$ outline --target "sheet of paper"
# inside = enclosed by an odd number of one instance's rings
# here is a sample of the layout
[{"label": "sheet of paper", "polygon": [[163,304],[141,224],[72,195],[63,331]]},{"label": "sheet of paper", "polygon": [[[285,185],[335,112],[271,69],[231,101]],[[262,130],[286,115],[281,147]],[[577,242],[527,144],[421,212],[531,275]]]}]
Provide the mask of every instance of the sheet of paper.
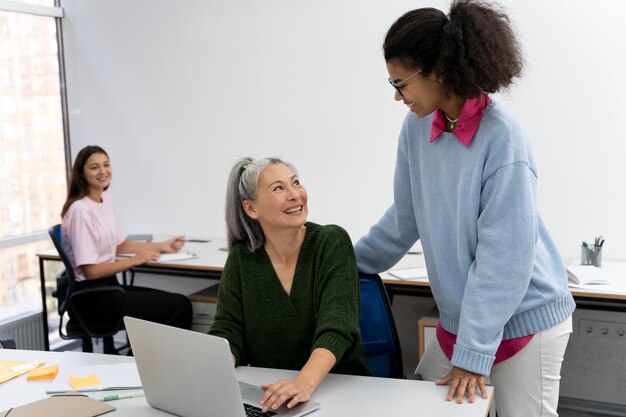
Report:
[{"label": "sheet of paper", "polygon": [[36,360],[32,361],[0,361],[0,383],[2,383],[27,372],[40,366],[45,365],[43,361]]},{"label": "sheet of paper", "polygon": [[415,268],[399,269],[391,270],[388,272],[390,275],[403,280],[427,279],[428,275],[427,276],[427,271],[425,267],[417,267]]},{"label": "sheet of paper", "polygon": [[578,285],[607,285],[612,283],[608,275],[603,272],[602,269],[591,265],[570,265],[567,269],[568,279],[571,284]]},{"label": "sheet of paper", "polygon": [[175,253],[162,253],[159,259],[155,262],[164,263],[197,258],[196,254],[189,252],[179,252]]},{"label": "sheet of paper", "polygon": [[[184,252],[170,253],[162,253],[159,259],[155,261],[151,261],[149,262],[166,263],[173,262],[183,260],[194,259],[198,257],[198,255],[194,253],[183,251]],[[115,255],[118,257],[132,257],[136,254],[132,253],[119,253]]]}]

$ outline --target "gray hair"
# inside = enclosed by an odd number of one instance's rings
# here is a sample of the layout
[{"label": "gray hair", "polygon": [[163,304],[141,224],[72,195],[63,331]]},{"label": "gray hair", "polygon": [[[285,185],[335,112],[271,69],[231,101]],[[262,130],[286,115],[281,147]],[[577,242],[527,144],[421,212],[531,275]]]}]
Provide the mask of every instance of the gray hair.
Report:
[{"label": "gray hair", "polygon": [[237,161],[231,171],[228,179],[226,201],[226,224],[229,250],[237,243],[244,242],[251,253],[264,245],[265,239],[264,233],[259,222],[249,217],[243,208],[244,200],[256,201],[257,195],[257,189],[260,177],[267,166],[275,164],[284,164],[297,175],[295,167],[277,157],[272,157],[256,159],[246,157]]}]

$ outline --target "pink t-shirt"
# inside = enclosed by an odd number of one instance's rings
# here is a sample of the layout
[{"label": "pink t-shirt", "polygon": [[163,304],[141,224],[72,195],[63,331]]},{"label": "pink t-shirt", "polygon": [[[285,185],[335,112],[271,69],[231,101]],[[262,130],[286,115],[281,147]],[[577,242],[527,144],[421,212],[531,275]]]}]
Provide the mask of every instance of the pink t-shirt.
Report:
[{"label": "pink t-shirt", "polygon": [[62,220],[61,228],[62,240],[62,246],[74,268],[76,281],[86,280],[81,265],[87,265],[114,262],[117,248],[125,239],[116,217],[114,203],[112,197],[103,192],[101,204],[87,197],[78,200],[71,205]]}]

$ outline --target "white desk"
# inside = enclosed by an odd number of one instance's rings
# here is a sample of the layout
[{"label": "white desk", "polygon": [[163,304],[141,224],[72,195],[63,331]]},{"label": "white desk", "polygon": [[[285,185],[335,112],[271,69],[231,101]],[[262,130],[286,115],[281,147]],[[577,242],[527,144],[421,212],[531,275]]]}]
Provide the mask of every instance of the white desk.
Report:
[{"label": "white desk", "polygon": [[[219,279],[227,258],[228,254],[224,249],[226,245],[226,239],[211,239],[208,243],[187,242],[183,249],[197,254],[198,258],[168,263],[150,262],[132,269],[139,272],[174,275],[207,279]],[[616,267],[614,263],[605,262],[604,268],[621,284],[609,287],[601,286],[581,288],[569,288],[579,308],[592,308],[610,311],[626,311],[626,264],[616,264],[622,267]],[[413,280],[401,280],[383,272],[381,276],[392,302],[394,295],[406,295],[432,297],[430,286],[428,278]],[[39,258],[40,274],[43,309],[44,334],[45,348],[49,350],[47,315],[44,261],[60,261],[57,251],[53,249],[36,254]],[[393,269],[425,266],[423,254],[406,254]],[[155,240],[164,240],[167,236],[155,236]]]},{"label": "white desk", "polygon": [[[364,417],[385,415],[390,416],[404,416],[411,415],[459,417],[482,417],[487,416],[493,394],[493,387],[488,387],[489,399],[477,398],[477,402],[460,404],[445,401],[447,387],[437,386],[431,382],[337,375],[328,375],[313,395],[313,399],[321,403],[321,409],[311,414],[310,417],[326,417],[357,416]],[[132,357],[117,356],[76,352],[53,352],[14,350],[0,350],[0,360],[43,360],[50,364],[58,363],[60,368],[72,366],[94,364],[110,364],[135,361]],[[0,411],[41,399],[46,397],[45,391],[50,381],[28,381],[24,375],[0,385]],[[127,416],[132,417],[170,416],[170,414],[151,408],[146,402],[144,397],[109,402],[118,409],[106,416],[115,417]],[[296,372],[280,370],[248,367],[237,367],[239,380],[258,385],[293,376]],[[95,398],[101,398],[104,393],[88,393]],[[106,391],[112,393],[119,391]]]},{"label": "white desk", "polygon": [[[158,262],[148,262],[138,267],[132,268],[134,271],[161,274],[165,274],[208,279],[219,279],[227,258],[228,253],[225,249],[227,245],[226,239],[211,239],[207,242],[186,242],[183,250],[198,254],[197,258],[166,263]],[[47,351],[49,348],[48,332],[47,298],[46,281],[44,263],[47,261],[61,261],[56,248],[36,253],[39,260],[41,294],[42,300],[42,315],[44,339],[44,346]],[[155,236],[154,241],[167,240],[167,236]]]},{"label": "white desk", "polygon": [[[611,277],[613,285],[589,285],[582,287],[570,287],[570,291],[574,298],[579,308],[589,307],[611,311],[626,311],[626,263],[604,262],[602,268],[605,273]],[[391,298],[395,295],[411,295],[432,297],[428,278],[424,278],[409,280],[402,280],[385,272],[380,275]],[[423,255],[415,255],[407,254],[392,269],[412,268],[425,266],[425,261]]]}]

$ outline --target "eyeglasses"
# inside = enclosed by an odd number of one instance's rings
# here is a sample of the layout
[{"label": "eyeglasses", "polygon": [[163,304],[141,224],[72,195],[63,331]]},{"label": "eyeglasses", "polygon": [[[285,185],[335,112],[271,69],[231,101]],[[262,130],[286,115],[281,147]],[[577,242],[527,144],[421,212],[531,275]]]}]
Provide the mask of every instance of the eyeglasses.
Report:
[{"label": "eyeglasses", "polygon": [[407,85],[409,81],[422,72],[422,68],[414,73],[402,80],[397,81],[397,82],[391,79],[391,77],[388,78],[388,82],[393,86],[400,95],[401,97],[405,97],[404,96],[401,90],[401,89]]}]

